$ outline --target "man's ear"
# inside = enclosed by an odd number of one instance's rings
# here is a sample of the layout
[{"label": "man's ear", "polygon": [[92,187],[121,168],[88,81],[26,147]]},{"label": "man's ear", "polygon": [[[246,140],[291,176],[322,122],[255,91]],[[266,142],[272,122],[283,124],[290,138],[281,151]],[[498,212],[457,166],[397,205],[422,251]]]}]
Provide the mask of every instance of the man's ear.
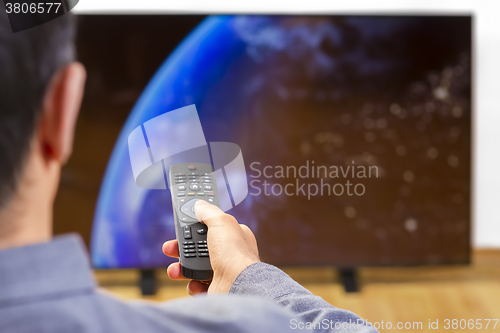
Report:
[{"label": "man's ear", "polygon": [[46,159],[56,160],[62,164],[66,162],[71,155],[76,122],[79,112],[83,95],[84,87],[86,76],[86,72],[82,64],[75,62],[63,68],[53,77],[45,94],[42,107],[42,113],[39,125],[39,136],[41,147]]}]

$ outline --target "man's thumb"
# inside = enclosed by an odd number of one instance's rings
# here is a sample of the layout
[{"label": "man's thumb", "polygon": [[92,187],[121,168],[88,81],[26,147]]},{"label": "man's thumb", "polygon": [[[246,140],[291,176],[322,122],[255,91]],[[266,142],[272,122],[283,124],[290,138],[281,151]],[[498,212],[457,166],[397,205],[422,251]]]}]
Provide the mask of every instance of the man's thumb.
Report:
[{"label": "man's thumb", "polygon": [[196,216],[199,221],[203,221],[207,226],[210,226],[210,224],[213,220],[216,217],[221,216],[225,214],[220,208],[214,205],[212,205],[207,202],[203,200],[198,200],[195,204],[195,212]]}]

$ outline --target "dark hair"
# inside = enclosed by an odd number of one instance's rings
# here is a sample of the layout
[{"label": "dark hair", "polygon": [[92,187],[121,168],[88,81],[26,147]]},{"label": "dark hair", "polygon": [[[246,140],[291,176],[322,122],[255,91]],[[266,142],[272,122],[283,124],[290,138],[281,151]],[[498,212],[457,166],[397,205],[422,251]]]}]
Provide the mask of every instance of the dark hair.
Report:
[{"label": "dark hair", "polygon": [[10,27],[8,18],[4,10],[0,10],[0,207],[4,207],[15,191],[24,166],[38,121],[45,92],[51,79],[56,72],[74,59],[74,17],[68,13],[47,23],[21,32],[13,33]]}]

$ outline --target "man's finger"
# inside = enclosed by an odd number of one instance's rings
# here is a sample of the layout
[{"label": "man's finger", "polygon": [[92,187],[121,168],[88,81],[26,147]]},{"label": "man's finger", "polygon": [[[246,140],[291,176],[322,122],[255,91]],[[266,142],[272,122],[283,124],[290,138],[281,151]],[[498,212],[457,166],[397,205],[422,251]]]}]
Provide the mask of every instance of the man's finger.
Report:
[{"label": "man's finger", "polygon": [[210,284],[203,283],[199,281],[195,280],[192,280],[188,283],[187,288],[188,294],[192,296],[202,293],[206,293],[208,289],[209,285]]},{"label": "man's finger", "polygon": [[168,266],[167,271],[168,276],[172,279],[175,280],[186,280],[188,279],[184,277],[181,272],[181,266],[179,262],[175,263],[172,263],[172,264]]},{"label": "man's finger", "polygon": [[230,215],[226,215],[218,206],[212,205],[207,202],[203,200],[198,200],[195,205],[195,213],[199,221],[203,221],[208,227],[215,221],[219,220],[218,218],[222,217],[224,218]]},{"label": "man's finger", "polygon": [[171,257],[175,258],[179,258],[179,252],[178,241],[176,240],[171,240],[166,242],[165,242],[162,247],[163,253],[168,256]]}]

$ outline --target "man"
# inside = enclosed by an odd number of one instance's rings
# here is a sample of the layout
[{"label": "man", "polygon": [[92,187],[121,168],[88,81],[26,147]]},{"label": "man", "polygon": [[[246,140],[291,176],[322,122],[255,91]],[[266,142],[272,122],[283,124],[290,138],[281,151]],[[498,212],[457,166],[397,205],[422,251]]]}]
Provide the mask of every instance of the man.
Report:
[{"label": "man", "polygon": [[[277,268],[260,262],[255,238],[251,230],[209,203],[202,202],[195,207],[196,215],[208,225],[208,246],[215,277],[209,286],[198,281],[189,281],[188,290],[191,295],[204,294],[193,298],[177,300],[158,305],[123,302],[97,291],[88,260],[81,241],[76,235],[52,238],[52,208],[62,166],[70,156],[75,125],[83,93],[85,70],[82,65],[73,61],[73,32],[72,17],[68,14],[38,27],[14,34],[10,30],[5,12],[0,12],[0,165],[0,332],[214,332],[280,332],[296,329],[324,331],[342,331],[371,332],[375,331],[353,313],[336,308],[310,293]],[[178,257],[177,240],[164,243],[163,251],[166,255]],[[167,269],[172,279],[182,279],[178,262]]]}]

